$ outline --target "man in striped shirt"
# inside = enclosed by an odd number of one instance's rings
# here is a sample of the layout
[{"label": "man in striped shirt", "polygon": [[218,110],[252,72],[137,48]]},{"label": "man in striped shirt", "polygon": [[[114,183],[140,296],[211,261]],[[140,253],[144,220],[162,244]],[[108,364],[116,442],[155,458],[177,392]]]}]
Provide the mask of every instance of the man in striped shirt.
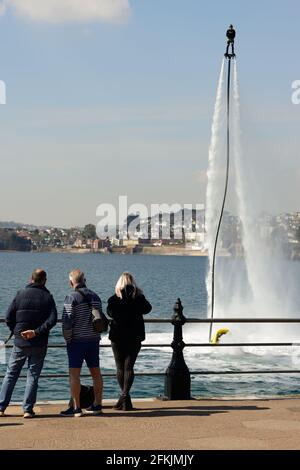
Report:
[{"label": "man in striped shirt", "polygon": [[101,311],[102,307],[101,300],[98,295],[86,287],[86,281],[84,273],[78,269],[74,269],[69,275],[70,286],[74,291],[65,297],[62,319],[62,325],[63,335],[67,343],[67,349],[69,364],[69,373],[71,393],[73,402],[73,406],[60,414],[63,416],[73,416],[78,417],[82,416],[82,411],[80,403],[80,393],[81,389],[80,376],[83,361],[85,361],[90,371],[93,381],[95,400],[93,404],[84,411],[89,414],[100,414],[102,410],[102,397],[103,383],[99,365],[99,350],[100,334],[95,331],[92,322],[92,307],[97,310]]}]

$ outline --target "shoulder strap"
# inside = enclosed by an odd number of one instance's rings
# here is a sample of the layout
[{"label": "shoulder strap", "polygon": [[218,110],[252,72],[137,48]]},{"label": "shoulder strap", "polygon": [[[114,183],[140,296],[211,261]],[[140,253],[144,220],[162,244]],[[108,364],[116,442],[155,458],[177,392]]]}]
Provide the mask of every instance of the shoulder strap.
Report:
[{"label": "shoulder strap", "polygon": [[87,296],[81,289],[77,288],[74,290],[79,293],[84,299],[88,304],[91,308],[92,307],[92,303],[89,300]]},{"label": "shoulder strap", "polygon": [[15,333],[11,332],[9,337],[4,341],[4,345],[6,345],[14,335],[14,334]]}]

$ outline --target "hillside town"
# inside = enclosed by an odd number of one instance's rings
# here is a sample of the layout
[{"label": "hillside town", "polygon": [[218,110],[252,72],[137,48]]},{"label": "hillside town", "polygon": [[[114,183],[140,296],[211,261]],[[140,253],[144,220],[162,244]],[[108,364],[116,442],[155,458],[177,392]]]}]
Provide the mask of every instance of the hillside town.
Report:
[{"label": "hillside town", "polygon": [[[139,219],[138,215],[130,214],[122,227],[118,227],[113,231],[108,228],[106,236],[99,238],[97,234],[97,229],[95,225],[89,224],[82,228],[78,227],[71,228],[39,227],[17,224],[10,222],[2,222],[0,228],[0,251],[35,251],[40,252],[47,251],[58,252],[89,253],[152,254],[207,255],[205,221],[205,211],[196,214],[195,211],[191,211],[190,218],[185,217],[181,211],[179,213],[168,215],[160,214],[156,217],[145,220]],[[274,216],[266,213],[259,215],[253,227],[260,239],[267,242],[267,245],[271,251],[281,250],[286,257],[292,259],[300,259],[300,212],[293,212]],[[221,230],[220,241],[218,250],[220,255],[234,257],[243,255],[242,232],[242,225],[240,220],[229,212],[225,212]]]}]

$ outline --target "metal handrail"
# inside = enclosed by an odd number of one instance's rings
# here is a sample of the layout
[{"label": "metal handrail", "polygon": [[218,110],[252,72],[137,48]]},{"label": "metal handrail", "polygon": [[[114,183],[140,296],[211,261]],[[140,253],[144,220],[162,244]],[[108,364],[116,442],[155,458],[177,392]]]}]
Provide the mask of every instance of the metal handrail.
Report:
[{"label": "metal handrail", "polygon": [[[185,323],[200,323],[204,324],[223,323],[223,324],[230,323],[300,323],[300,318],[231,318],[197,319],[193,318],[185,319]],[[258,375],[265,374],[300,374],[300,370],[284,369],[274,369],[272,370],[267,369],[263,370],[222,370],[190,371],[191,376],[199,375],[203,376],[210,375],[250,375],[254,374]],[[220,343],[216,344],[208,343],[187,343],[184,347],[285,347],[298,346],[298,343],[284,342],[258,342],[254,343]],[[142,348],[172,348],[171,344],[160,343],[150,344],[142,344]],[[135,376],[165,376],[165,372],[157,372],[136,372]],[[45,374],[40,377],[46,379],[69,378],[68,374]],[[172,319],[145,319],[145,323],[164,323],[173,324]],[[65,344],[61,344],[49,343],[48,348],[65,348]],[[103,377],[115,377],[116,373],[102,373]],[[111,344],[102,344],[101,348],[110,348]],[[5,319],[0,318],[0,323],[5,323]],[[89,374],[82,374],[82,377],[90,377]],[[5,348],[12,348],[12,345],[6,345]],[[26,375],[21,375],[20,378],[25,379]],[[0,375],[0,379],[4,379],[4,375]]]},{"label": "metal handrail", "polygon": [[[231,370],[209,371],[211,370],[203,371],[190,371],[191,376],[195,375],[199,375],[203,376],[208,375],[247,375],[276,374],[300,374],[300,370],[293,370],[285,369],[271,370],[268,369],[264,370]],[[165,376],[165,372],[135,372],[135,376]],[[70,376],[67,374],[44,374],[40,377],[44,379],[64,378],[68,378]],[[113,373],[102,373],[102,377],[110,377],[115,378],[117,374]],[[81,377],[86,378],[91,378],[90,374],[81,374]],[[20,375],[18,378],[25,379],[28,377],[25,375]],[[4,379],[4,375],[0,375],[0,379]]]},{"label": "metal handrail", "polygon": [[[294,342],[292,343],[284,342],[286,343],[279,343],[275,342],[269,343],[265,342],[251,343],[185,343],[185,348],[194,347],[254,347],[291,347],[300,346],[300,340],[299,343]],[[170,348],[172,347],[171,344],[161,343],[154,344],[148,343],[142,344],[142,348]],[[56,348],[58,349],[61,348],[65,348],[66,344],[49,343],[47,347],[52,349]],[[111,348],[111,344],[101,344],[101,348]],[[13,348],[13,345],[5,345],[6,348]]]},{"label": "metal handrail", "polygon": [[[215,323],[300,323],[300,318],[266,318],[263,317],[259,318],[217,318],[211,319],[205,318],[201,319],[193,318],[186,318],[186,323],[208,323],[206,324]],[[164,318],[160,319],[152,318],[154,319],[144,319],[144,323],[172,323],[172,319],[168,319]],[[5,319],[0,317],[0,323],[5,323]],[[60,323],[63,321],[59,318],[58,323]]]}]

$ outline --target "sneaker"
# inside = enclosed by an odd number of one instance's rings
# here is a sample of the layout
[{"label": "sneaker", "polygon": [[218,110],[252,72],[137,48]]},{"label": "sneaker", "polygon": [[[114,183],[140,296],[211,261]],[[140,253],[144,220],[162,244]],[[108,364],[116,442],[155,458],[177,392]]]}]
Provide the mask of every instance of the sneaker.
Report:
[{"label": "sneaker", "polygon": [[74,411],[74,417],[81,417],[83,416],[82,409],[80,408],[76,408]]},{"label": "sneaker", "polygon": [[91,406],[84,410],[86,414],[94,415],[98,415],[102,414],[102,405],[96,405],[92,404]]},{"label": "sneaker", "polygon": [[4,409],[0,409],[0,417],[5,417],[6,415],[5,414],[5,410]]},{"label": "sneaker", "polygon": [[79,408],[75,409],[72,407],[71,407],[66,410],[61,412],[60,415],[64,417],[81,417],[82,415],[82,410]]},{"label": "sneaker", "polygon": [[31,412],[24,412],[23,418],[26,419],[31,419],[35,417],[35,412],[33,411],[29,411]]}]

